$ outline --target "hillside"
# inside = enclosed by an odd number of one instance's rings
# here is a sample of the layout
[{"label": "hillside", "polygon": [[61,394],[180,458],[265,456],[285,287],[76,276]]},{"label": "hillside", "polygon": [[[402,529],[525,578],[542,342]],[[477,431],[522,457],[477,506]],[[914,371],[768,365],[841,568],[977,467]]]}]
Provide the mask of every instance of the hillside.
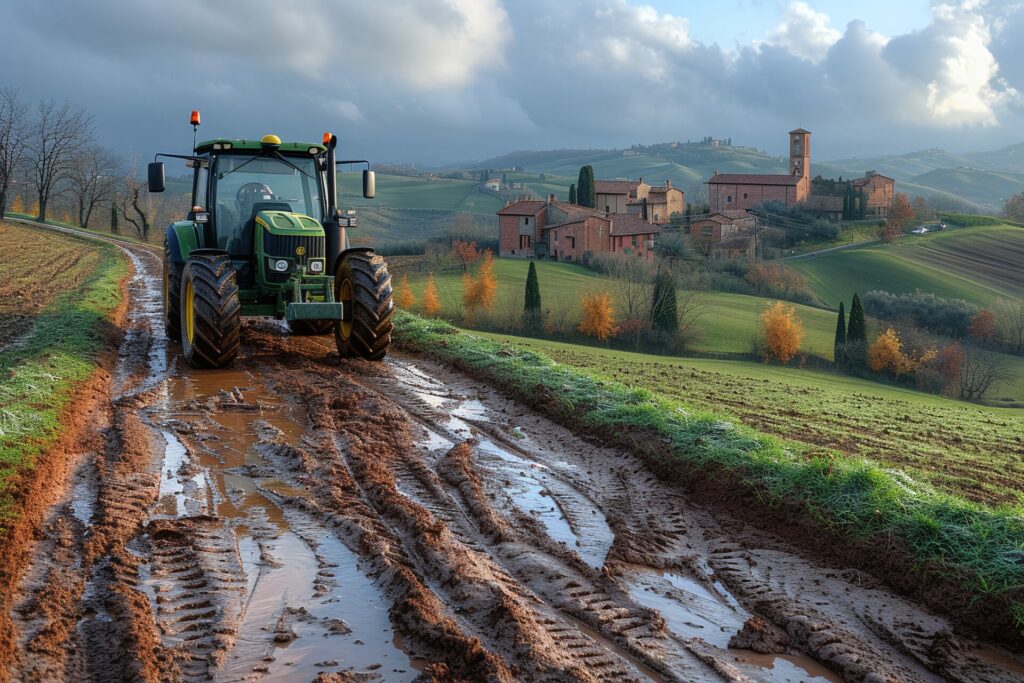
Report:
[{"label": "hillside", "polygon": [[896,293],[908,293],[919,289],[949,298],[961,298],[979,305],[985,305],[1000,297],[1011,298],[1024,297],[1024,235],[1024,229],[1007,226],[990,226],[952,230],[921,236],[907,236],[892,245],[874,245],[841,250],[790,263],[807,277],[816,295],[831,306],[837,306],[839,301],[849,301],[853,293],[878,289]]},{"label": "hillside", "polygon": [[[476,168],[519,168],[536,176],[540,173],[561,178],[564,186],[575,181],[580,165],[593,165],[598,178],[644,178],[653,184],[669,179],[692,197],[707,194],[703,182],[717,170],[723,173],[786,173],[787,160],[749,147],[708,145],[695,143],[666,143],[621,150],[563,150],[515,152],[480,162]],[[951,207],[961,203],[964,209],[997,213],[1005,197],[1024,190],[1024,143],[999,150],[961,155],[934,148],[906,154],[812,162],[810,173],[828,178],[857,177],[872,169],[898,180],[898,191],[940,201]]]}]

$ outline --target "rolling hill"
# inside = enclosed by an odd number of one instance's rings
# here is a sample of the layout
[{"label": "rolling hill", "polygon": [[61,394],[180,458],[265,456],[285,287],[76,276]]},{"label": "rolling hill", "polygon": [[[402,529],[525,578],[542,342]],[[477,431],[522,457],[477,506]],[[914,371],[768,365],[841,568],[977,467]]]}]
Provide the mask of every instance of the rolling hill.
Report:
[{"label": "rolling hill", "polygon": [[1024,298],[1024,228],[1005,226],[988,226],[953,230],[922,236],[908,236],[891,245],[875,245],[838,250],[790,263],[805,275],[818,298],[834,307],[841,301],[849,301],[854,293],[877,289],[897,293],[911,293],[918,289],[949,298],[961,298],[981,306],[989,304],[996,298]]}]

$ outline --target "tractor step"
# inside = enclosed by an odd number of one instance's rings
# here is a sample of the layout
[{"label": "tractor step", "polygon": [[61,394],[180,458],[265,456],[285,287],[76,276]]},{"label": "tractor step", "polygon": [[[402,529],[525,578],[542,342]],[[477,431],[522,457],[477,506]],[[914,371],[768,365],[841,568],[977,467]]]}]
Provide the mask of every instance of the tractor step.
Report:
[{"label": "tractor step", "polygon": [[310,302],[294,303],[287,303],[285,319],[289,321],[304,320],[341,320],[343,317],[343,304],[339,302]]}]

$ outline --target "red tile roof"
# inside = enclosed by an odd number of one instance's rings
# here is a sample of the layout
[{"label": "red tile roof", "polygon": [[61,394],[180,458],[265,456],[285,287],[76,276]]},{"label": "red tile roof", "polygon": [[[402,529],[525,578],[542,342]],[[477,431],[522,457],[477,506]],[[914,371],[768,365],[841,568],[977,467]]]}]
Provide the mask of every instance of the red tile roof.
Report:
[{"label": "red tile roof", "polygon": [[799,179],[797,176],[783,175],[757,174],[716,174],[709,179],[705,184],[724,184],[747,185],[796,185]]},{"label": "red tile roof", "polygon": [[636,192],[640,184],[640,181],[617,181],[595,180],[595,194],[631,194]]},{"label": "red tile roof", "polygon": [[533,216],[537,215],[541,210],[547,206],[547,202],[538,200],[523,200],[505,207],[497,212],[498,215]]},{"label": "red tile roof", "polygon": [[657,234],[661,232],[660,227],[649,223],[639,216],[631,215],[616,214],[611,217],[611,228],[610,235],[615,236],[649,234]]}]

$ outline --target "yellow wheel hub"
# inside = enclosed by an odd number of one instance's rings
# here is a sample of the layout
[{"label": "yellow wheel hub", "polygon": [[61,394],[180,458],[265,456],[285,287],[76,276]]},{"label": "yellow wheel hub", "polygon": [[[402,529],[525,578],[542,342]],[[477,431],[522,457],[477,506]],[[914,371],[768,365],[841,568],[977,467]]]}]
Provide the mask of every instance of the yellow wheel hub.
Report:
[{"label": "yellow wheel hub", "polygon": [[339,323],[340,336],[344,340],[348,340],[351,334],[352,326],[351,318],[352,314],[353,290],[350,280],[346,279],[342,281],[339,293],[339,301],[344,304],[344,309],[347,313]]},{"label": "yellow wheel hub", "polygon": [[187,341],[191,344],[194,338],[194,321],[195,317],[194,310],[194,292],[192,280],[188,279],[186,282],[185,291],[183,296],[184,310],[184,324]]}]

